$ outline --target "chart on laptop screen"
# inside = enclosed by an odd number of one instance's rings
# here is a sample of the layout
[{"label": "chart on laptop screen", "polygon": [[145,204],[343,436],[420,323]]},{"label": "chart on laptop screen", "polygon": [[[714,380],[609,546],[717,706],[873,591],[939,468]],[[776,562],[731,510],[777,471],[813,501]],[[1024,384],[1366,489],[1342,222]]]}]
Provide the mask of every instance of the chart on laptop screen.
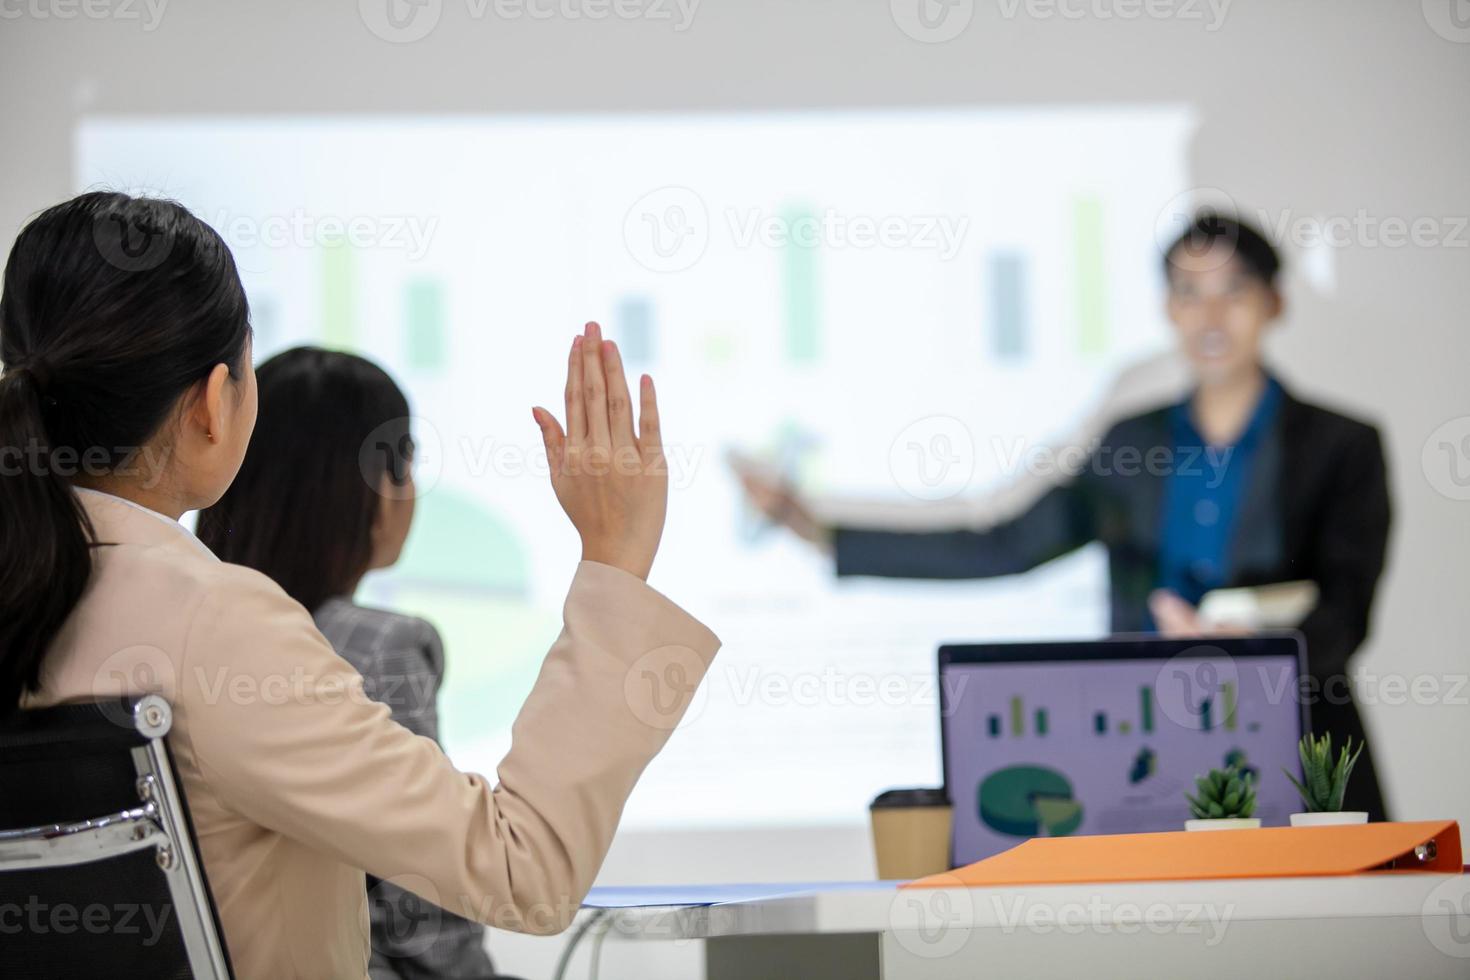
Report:
[{"label": "chart on laptop screen", "polygon": [[1211,769],[1236,766],[1257,780],[1257,815],[1265,825],[1283,825],[1300,804],[1282,769],[1298,773],[1296,746],[1301,730],[1294,642],[1287,639],[1284,653],[1240,658],[1206,648],[1175,659],[1123,659],[1034,662],[953,663],[945,669],[946,782],[954,809],[954,860],[959,866],[995,854],[1031,837],[1180,830],[1189,814],[1185,794],[1195,792],[1194,779]]},{"label": "chart on laptop screen", "polygon": [[[933,649],[954,636],[1096,635],[1105,629],[1105,565],[1094,549],[1018,579],[970,583],[836,582],[828,559],[751,519],[722,457],[731,448],[764,457],[810,490],[903,501],[981,491],[1016,475],[1022,453],[1071,428],[1122,365],[1168,345],[1160,295],[1158,218],[1189,184],[1185,160],[1193,120],[1178,106],[1088,108],[429,118],[252,116],[85,119],[78,132],[76,184],[170,195],[195,210],[231,243],[251,302],[257,358],[306,342],[360,352],[382,363],[406,389],[416,414],[418,514],[401,564],[369,577],[359,599],[428,617],[445,637],[448,665],[441,709],[445,745],[459,766],[491,774],[509,744],[511,723],[560,627],[561,606],[579,551],[549,488],[531,405],[560,410],[567,344],[586,319],[598,319],[621,345],[629,370],[657,377],[670,465],[670,517],[651,582],[712,626],[726,645],[692,713],[641,782],[626,810],[628,824],[859,823],[873,794],[892,786],[937,784],[940,775]],[[957,421],[965,443],[946,441],[953,466],[932,483],[905,478],[906,452],[932,419]]]}]

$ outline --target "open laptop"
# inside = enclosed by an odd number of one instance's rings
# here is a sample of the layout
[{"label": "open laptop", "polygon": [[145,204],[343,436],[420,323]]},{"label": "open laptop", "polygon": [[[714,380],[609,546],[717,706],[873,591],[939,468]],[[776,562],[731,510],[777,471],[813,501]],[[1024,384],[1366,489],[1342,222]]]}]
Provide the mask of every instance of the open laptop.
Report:
[{"label": "open laptop", "polygon": [[1299,695],[1305,653],[1299,633],[1285,633],[1206,641],[1132,637],[1070,642],[946,645],[938,649],[944,789],[953,805],[952,865],[958,867],[1001,852],[1030,837],[1181,830],[1189,814],[1185,793],[1194,791],[1194,776],[1234,763],[1257,774],[1257,815],[1265,825],[1284,825],[1300,803],[1284,769],[1301,778],[1296,744],[1309,725],[1306,699]]}]

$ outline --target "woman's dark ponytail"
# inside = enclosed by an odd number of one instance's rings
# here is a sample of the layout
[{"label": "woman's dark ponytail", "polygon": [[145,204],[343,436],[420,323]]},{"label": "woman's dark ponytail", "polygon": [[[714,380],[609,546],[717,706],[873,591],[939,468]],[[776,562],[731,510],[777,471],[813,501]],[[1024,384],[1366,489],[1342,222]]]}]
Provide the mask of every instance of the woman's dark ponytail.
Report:
[{"label": "woman's dark ponytail", "polygon": [[42,647],[60,628],[85,588],[90,572],[90,528],[76,498],[64,478],[46,463],[52,453],[42,416],[45,408],[42,371],[10,368],[0,378],[0,557],[0,618],[0,707],[0,715],[18,703],[21,693],[39,689]]},{"label": "woman's dark ponytail", "polygon": [[239,377],[249,334],[248,306],[230,251],[215,232],[175,202],[134,198],[118,193],[88,193],[44,211],[24,227],[11,249],[0,294],[0,560],[0,716],[15,710],[24,694],[41,689],[43,657],[78,602],[90,578],[95,535],[72,487],[77,476],[116,477],[125,462],[134,464],[184,394],[222,362]]}]

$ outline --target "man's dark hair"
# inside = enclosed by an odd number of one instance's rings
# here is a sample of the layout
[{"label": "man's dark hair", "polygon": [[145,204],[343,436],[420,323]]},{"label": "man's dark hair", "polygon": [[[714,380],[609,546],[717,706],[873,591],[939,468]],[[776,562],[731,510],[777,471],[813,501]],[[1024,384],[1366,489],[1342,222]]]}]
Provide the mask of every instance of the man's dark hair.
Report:
[{"label": "man's dark hair", "polygon": [[1199,212],[1190,224],[1164,251],[1163,262],[1165,277],[1171,277],[1175,264],[1175,259],[1182,252],[1189,254],[1202,254],[1222,242],[1233,249],[1233,257],[1238,260],[1247,273],[1269,287],[1274,288],[1281,268],[1281,260],[1278,252],[1262,232],[1250,223],[1209,210]]}]

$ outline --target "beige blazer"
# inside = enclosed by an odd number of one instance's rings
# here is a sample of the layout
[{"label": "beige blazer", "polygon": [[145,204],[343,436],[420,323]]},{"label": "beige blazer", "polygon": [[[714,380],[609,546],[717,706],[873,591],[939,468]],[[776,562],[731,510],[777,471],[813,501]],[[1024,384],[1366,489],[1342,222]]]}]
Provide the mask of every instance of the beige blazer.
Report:
[{"label": "beige blazer", "polygon": [[[152,690],[164,694],[176,709],[170,742],[237,975],[242,980],[366,978],[369,942],[364,872],[402,885],[457,913],[503,928],[542,933],[564,929],[600,868],[630,790],[681,716],[720,642],[709,630],[638,578],[606,565],[583,561],[576,570],[564,607],[564,624],[513,727],[512,747],[498,769],[498,786],[483,776],[457,771],[433,741],[410,733],[363,693],[361,678],[320,635],[308,613],[269,579],[253,570],[220,562],[180,524],[117,497],[79,491],[101,540],[88,589],[46,656],[41,693],[26,706]],[[492,637],[486,650],[458,651],[457,656],[494,656]]]}]

